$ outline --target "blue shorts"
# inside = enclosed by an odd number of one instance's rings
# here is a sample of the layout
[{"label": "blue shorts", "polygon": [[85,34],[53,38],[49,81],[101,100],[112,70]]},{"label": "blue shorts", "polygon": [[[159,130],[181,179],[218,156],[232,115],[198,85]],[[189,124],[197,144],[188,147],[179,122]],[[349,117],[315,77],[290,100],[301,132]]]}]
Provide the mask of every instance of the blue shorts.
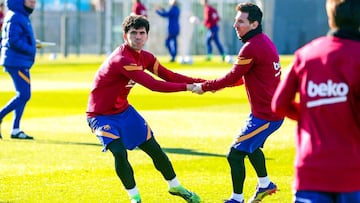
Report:
[{"label": "blue shorts", "polygon": [[251,114],[250,114],[246,122],[246,126],[244,127],[243,128],[237,138],[236,138],[232,147],[240,151],[244,151],[245,152],[250,153],[254,152],[257,148],[262,147],[263,147],[264,143],[269,135],[270,135],[279,128],[282,124],[284,120],[283,119],[278,121],[269,121],[260,119],[255,117]]},{"label": "blue shorts", "polygon": [[341,193],[322,192],[312,191],[296,191],[294,199],[294,203],[360,203],[360,191]]},{"label": "blue shorts", "polygon": [[107,151],[107,145],[111,142],[116,139],[121,139],[127,149],[131,150],[135,148],[153,136],[153,133],[148,125],[142,116],[130,105],[125,111],[119,114],[111,115],[104,115],[93,117],[87,119],[89,126],[94,134],[96,135],[104,147],[102,151]]}]

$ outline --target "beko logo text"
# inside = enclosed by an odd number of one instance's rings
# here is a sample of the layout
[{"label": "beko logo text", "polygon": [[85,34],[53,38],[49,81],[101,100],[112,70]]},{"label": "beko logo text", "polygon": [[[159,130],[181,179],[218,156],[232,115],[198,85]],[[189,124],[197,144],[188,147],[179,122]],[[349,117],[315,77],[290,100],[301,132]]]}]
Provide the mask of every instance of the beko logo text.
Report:
[{"label": "beko logo text", "polygon": [[327,83],[321,83],[317,85],[313,81],[309,81],[308,87],[307,91],[309,96],[312,97],[319,96],[323,97],[328,96],[345,96],[348,92],[349,91],[348,86],[344,83],[333,83],[333,81],[332,80],[328,80]]},{"label": "beko logo text", "polygon": [[307,93],[309,97],[314,97],[318,96],[323,97],[323,98],[307,102],[307,107],[311,107],[323,105],[328,104],[332,104],[346,101],[347,99],[346,95],[347,95],[349,91],[349,86],[345,83],[335,83],[331,80],[329,80],[325,83],[321,83],[317,84],[310,80],[308,84],[307,91]]}]

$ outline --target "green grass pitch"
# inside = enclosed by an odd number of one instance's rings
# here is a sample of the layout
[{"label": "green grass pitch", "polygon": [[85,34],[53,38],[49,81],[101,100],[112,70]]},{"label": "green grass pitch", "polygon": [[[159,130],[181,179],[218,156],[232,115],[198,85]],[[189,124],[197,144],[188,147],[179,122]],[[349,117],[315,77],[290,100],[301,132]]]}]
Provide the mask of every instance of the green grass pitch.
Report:
[{"label": "green grass pitch", "polygon": [[[95,136],[91,134],[86,122],[85,113],[88,95],[93,76],[105,56],[70,56],[65,59],[60,57],[56,60],[50,60],[44,55],[39,55],[32,70],[32,97],[25,110],[21,125],[22,129],[36,138],[32,141],[11,140],[9,135],[12,114],[5,117],[1,126],[3,138],[0,142],[0,202],[23,203],[67,203],[90,202],[107,203],[130,202],[127,195],[114,171],[113,160],[110,152],[102,153],[100,144]],[[175,93],[163,93],[153,92],[137,84],[130,95],[129,100],[144,117],[152,128],[157,139],[172,161],[180,181],[183,185],[199,194],[204,203],[218,203],[230,196],[232,189],[229,168],[225,156],[234,138],[245,122],[249,109],[244,87],[227,88],[219,92],[196,95],[189,92]],[[291,185],[293,177],[294,142],[295,122],[286,119],[283,126],[268,139],[264,149],[267,159],[267,167],[270,178],[277,184],[280,190],[275,195],[265,198],[263,202],[272,203],[291,203],[292,195]],[[133,166],[138,187],[144,203],[183,203],[181,198],[170,195],[167,191],[167,185],[160,173],[156,171],[149,157],[139,150],[129,151],[129,159]],[[230,64],[222,63],[215,57],[213,62],[205,62],[202,57],[196,57],[193,65],[166,64],[167,57],[159,57],[164,65],[175,71],[189,75],[211,79],[221,76],[231,68]],[[13,85],[9,75],[0,71],[0,106],[3,106],[14,94]],[[244,186],[244,193],[246,200],[253,194],[257,180],[254,170],[246,159],[247,175]],[[281,56],[281,63],[284,68],[291,60],[292,56]]]}]

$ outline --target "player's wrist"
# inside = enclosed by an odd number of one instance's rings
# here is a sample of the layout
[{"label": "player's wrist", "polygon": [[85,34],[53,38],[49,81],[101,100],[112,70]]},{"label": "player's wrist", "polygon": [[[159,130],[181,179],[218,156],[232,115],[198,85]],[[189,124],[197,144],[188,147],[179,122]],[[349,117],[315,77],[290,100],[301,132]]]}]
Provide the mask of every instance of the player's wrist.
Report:
[{"label": "player's wrist", "polygon": [[195,86],[194,84],[186,84],[186,90],[188,91],[192,91]]}]

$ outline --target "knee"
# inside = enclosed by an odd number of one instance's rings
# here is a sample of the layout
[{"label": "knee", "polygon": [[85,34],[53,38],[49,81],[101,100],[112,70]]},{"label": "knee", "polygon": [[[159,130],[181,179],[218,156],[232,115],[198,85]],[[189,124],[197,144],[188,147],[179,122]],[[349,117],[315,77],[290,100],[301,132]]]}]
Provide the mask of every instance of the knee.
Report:
[{"label": "knee", "polygon": [[236,157],[232,151],[233,151],[232,147],[230,151],[227,155],[227,160],[230,164],[234,159],[235,161]]},{"label": "knee", "polygon": [[19,100],[23,102],[26,102],[30,100],[31,96],[31,92],[29,91],[18,91],[17,94],[18,101]]},{"label": "knee", "polygon": [[227,156],[227,159],[230,165],[236,163],[241,163],[243,162],[246,155],[246,153],[244,152],[239,151],[233,148],[231,148],[230,151]]},{"label": "knee", "polygon": [[121,159],[126,158],[127,154],[126,148],[125,147],[120,139],[116,140],[115,140],[110,143],[107,147],[112,153],[115,159]]}]

